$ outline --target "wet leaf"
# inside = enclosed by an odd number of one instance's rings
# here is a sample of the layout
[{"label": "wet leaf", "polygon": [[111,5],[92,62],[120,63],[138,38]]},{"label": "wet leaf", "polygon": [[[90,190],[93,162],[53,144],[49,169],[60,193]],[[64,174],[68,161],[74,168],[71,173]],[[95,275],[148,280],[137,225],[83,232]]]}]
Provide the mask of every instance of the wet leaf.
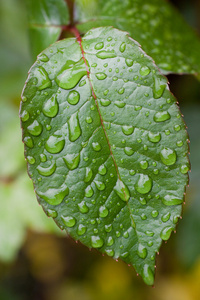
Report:
[{"label": "wet leaf", "polygon": [[158,70],[152,60],[141,49],[137,43],[129,37],[127,33],[108,27],[90,30],[82,39],[78,37],[63,40],[51,46],[42,53],[31,69],[23,93],[20,114],[29,173],[33,181],[38,200],[48,215],[53,217],[60,228],[67,230],[73,238],[116,259],[120,258],[134,267],[148,285],[152,285],[154,280],[155,253],[159,250],[162,240],[168,240],[181,214],[184,193],[188,178],[187,171],[189,170],[187,136],[184,123],[174,97],[169,90],[166,79]]}]

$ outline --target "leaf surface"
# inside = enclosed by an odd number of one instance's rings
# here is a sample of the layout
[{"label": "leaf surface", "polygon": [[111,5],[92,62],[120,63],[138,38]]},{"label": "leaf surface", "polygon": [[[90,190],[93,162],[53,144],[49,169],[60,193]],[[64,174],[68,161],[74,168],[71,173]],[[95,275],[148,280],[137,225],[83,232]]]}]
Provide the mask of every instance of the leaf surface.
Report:
[{"label": "leaf surface", "polygon": [[58,39],[60,35],[62,30],[61,26],[68,24],[69,20],[69,15],[66,3],[64,0],[29,0],[27,4],[29,24],[30,47],[32,54],[33,59],[35,60],[37,55],[43,50],[53,43]]},{"label": "leaf surface", "polygon": [[33,181],[38,200],[48,215],[53,217],[60,228],[65,229],[75,240],[79,240],[88,247],[92,247],[116,259],[121,258],[127,263],[133,265],[147,284],[152,285],[154,280],[155,255],[160,247],[162,240],[167,240],[174,229],[181,213],[184,192],[188,179],[187,173],[189,166],[187,155],[188,149],[185,126],[175,100],[168,87],[166,78],[161,75],[152,60],[141,49],[137,43],[129,37],[127,33],[110,27],[90,30],[81,40],[80,36],[63,40],[51,46],[42,53],[31,69],[23,93],[20,115],[23,129],[23,140],[25,144],[25,153],[28,163],[29,174]]},{"label": "leaf surface", "polygon": [[200,72],[200,41],[196,34],[188,24],[183,19],[177,10],[169,3],[163,0],[130,0],[132,1],[110,0],[89,1],[75,0],[77,28],[84,33],[92,28],[100,26],[112,26],[119,29],[124,30],[129,32],[130,36],[139,42],[146,53],[152,57],[160,69],[164,74],[173,73],[190,73],[199,76]]}]

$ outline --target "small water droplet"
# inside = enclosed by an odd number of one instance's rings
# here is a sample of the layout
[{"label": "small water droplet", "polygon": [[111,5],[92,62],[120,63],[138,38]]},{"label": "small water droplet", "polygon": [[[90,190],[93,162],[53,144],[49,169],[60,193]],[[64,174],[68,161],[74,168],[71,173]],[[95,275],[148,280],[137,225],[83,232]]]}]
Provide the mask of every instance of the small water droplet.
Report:
[{"label": "small water droplet", "polygon": [[114,240],[111,236],[109,237],[108,238],[106,245],[107,243],[107,246],[112,246],[114,244]]},{"label": "small water droplet", "polygon": [[58,214],[57,213],[55,210],[49,209],[48,208],[47,212],[46,212],[48,217],[56,218]]},{"label": "small water droplet", "polygon": [[40,161],[42,162],[46,162],[47,158],[45,154],[40,154]]},{"label": "small water droplet", "polygon": [[59,107],[58,104],[56,96],[53,96],[45,102],[42,110],[45,116],[50,117],[55,117],[57,115]]},{"label": "small water droplet", "polygon": [[148,137],[149,141],[155,143],[159,142],[161,139],[161,134],[159,133],[155,133],[149,132]]},{"label": "small water droplet", "polygon": [[166,227],[161,231],[160,235],[161,239],[166,241],[167,240],[170,238],[171,233],[173,229],[171,226],[168,226]]},{"label": "small water droplet", "polygon": [[101,72],[97,73],[95,75],[98,80],[103,80],[108,77],[107,76],[105,73]]},{"label": "small water droplet", "polygon": [[73,170],[77,168],[79,164],[80,160],[80,156],[79,152],[78,154],[76,153],[72,153],[74,154],[68,154],[63,157],[63,159],[65,163],[70,170]]},{"label": "small water droplet", "polygon": [[119,94],[123,94],[125,90],[124,88],[120,88],[118,91]]},{"label": "small water droplet", "polygon": [[91,239],[91,243],[93,248],[101,248],[103,246],[104,242],[102,238],[98,236],[92,236]]},{"label": "small water droplet", "polygon": [[84,180],[85,183],[86,181],[86,183],[90,181],[92,177],[93,173],[91,169],[88,167],[86,167],[86,172]]},{"label": "small water droplet", "polygon": [[105,231],[109,233],[110,231],[111,233],[112,228],[112,224],[108,224],[110,225],[105,225]]},{"label": "small water droplet", "polygon": [[189,170],[190,169],[188,165],[185,164],[181,166],[180,169],[180,170],[182,174],[186,174]]},{"label": "small water droplet", "polygon": [[28,111],[24,110],[23,111],[21,115],[22,116],[20,116],[22,121],[25,122],[29,119],[29,115]]},{"label": "small water droplet", "polygon": [[27,129],[31,135],[32,134],[34,136],[39,136],[41,134],[42,130],[42,125],[36,120],[34,120],[33,123],[28,126]]},{"label": "small water droplet", "polygon": [[148,162],[146,161],[140,161],[140,167],[143,169],[147,169],[148,167]]},{"label": "small water droplet", "polygon": [[141,71],[139,71],[141,76],[147,76],[151,71],[149,67],[147,66],[142,66],[140,70]]},{"label": "small water droplet", "polygon": [[115,101],[114,103],[118,108],[122,108],[127,104],[121,101]]},{"label": "small water droplet", "polygon": [[34,74],[36,77],[38,81],[38,89],[41,90],[51,87],[52,84],[48,76],[48,74],[44,68],[40,66],[41,67],[39,67],[34,70]]},{"label": "small water droplet", "polygon": [[88,116],[90,117],[86,117],[86,119],[85,119],[88,124],[91,124],[93,121],[92,117]]},{"label": "small water droplet", "polygon": [[74,113],[76,114],[71,115],[69,121],[68,119],[69,131],[69,138],[71,142],[73,142],[77,140],[81,135],[82,132],[81,129],[78,117],[78,113]]},{"label": "small water droplet", "polygon": [[97,142],[93,142],[92,145],[93,149],[98,152],[99,151],[101,150],[101,145]]},{"label": "small water droplet", "polygon": [[105,206],[101,206],[99,209],[99,215],[102,219],[103,218],[107,217],[108,213],[109,213],[107,208]]},{"label": "small water droplet", "polygon": [[114,190],[118,196],[119,196],[122,201],[128,201],[130,197],[130,194],[127,186],[119,179],[118,179],[114,188]]},{"label": "small water droplet", "polygon": [[170,218],[171,214],[169,212],[167,213],[161,217],[161,219],[163,222],[167,222]]},{"label": "small water droplet", "polygon": [[27,160],[29,163],[29,164],[33,165],[35,162],[35,158],[31,156],[27,156]]},{"label": "small water droplet", "polygon": [[130,147],[125,147],[124,150],[125,154],[129,156],[133,155],[134,152],[132,148]]},{"label": "small water droplet", "polygon": [[157,112],[154,116],[154,121],[159,122],[163,122],[170,119],[171,118],[170,114],[166,111],[162,111],[164,112]]},{"label": "small water droplet", "polygon": [[152,217],[155,218],[157,217],[159,213],[158,212],[157,210],[153,210],[151,213]]},{"label": "small water droplet", "polygon": [[96,55],[97,57],[101,59],[114,58],[116,57],[116,54],[114,50],[109,51],[108,49],[108,51],[102,50],[103,51],[99,51]]},{"label": "small water droplet", "polygon": [[133,64],[133,60],[129,58],[127,58],[126,57],[125,62],[128,67],[131,67]]},{"label": "small water droplet", "polygon": [[56,165],[55,161],[52,161],[50,165],[51,166],[43,167],[39,165],[38,165],[36,169],[37,169],[40,175],[44,176],[48,176],[52,175],[55,171],[56,169]]},{"label": "small water droplet", "polygon": [[154,232],[148,230],[146,231],[145,232],[146,235],[151,237],[154,236]]},{"label": "small water droplet", "polygon": [[68,103],[72,105],[76,105],[79,101],[80,99],[80,95],[77,91],[73,90],[74,91],[70,91],[67,97],[67,99]]},{"label": "small water droplet", "polygon": [[147,254],[147,250],[146,247],[145,247],[141,244],[139,244],[138,247],[137,253],[139,257],[143,259],[146,258]]},{"label": "small water droplet", "polygon": [[45,145],[46,150],[50,153],[55,154],[61,152],[63,149],[65,144],[65,140],[60,136],[53,135],[51,136],[50,136]]},{"label": "small water droplet", "polygon": [[94,194],[93,188],[89,185],[85,190],[85,197],[89,198],[93,196],[92,195]]},{"label": "small water droplet", "polygon": [[158,77],[154,77],[153,93],[154,98],[156,99],[160,98],[163,94],[166,87],[166,83],[165,82],[161,82],[163,81],[159,78]]},{"label": "small water droplet", "polygon": [[76,219],[74,217],[70,216],[65,216],[61,215],[61,218],[65,226],[70,227],[70,228],[75,226],[76,222]]},{"label": "small water droplet", "polygon": [[49,59],[47,55],[43,53],[39,55],[38,58],[40,61],[45,62],[49,61]]},{"label": "small water droplet", "polygon": [[160,156],[163,163],[168,166],[173,165],[176,161],[176,152],[173,150],[169,148],[166,148],[165,146],[165,148],[161,150]]},{"label": "small water droplet", "polygon": [[94,182],[96,186],[99,191],[103,191],[105,188],[106,187],[104,183],[100,181],[94,181]]},{"label": "small water droplet", "polygon": [[78,228],[77,229],[77,233],[79,236],[84,235],[87,229],[86,226],[82,225],[84,224],[79,224]]},{"label": "small water droplet", "polygon": [[114,255],[114,250],[110,249],[106,249],[105,252],[107,255],[113,257]]},{"label": "small water droplet", "polygon": [[99,50],[103,48],[104,47],[104,43],[102,42],[100,42],[96,44],[94,48],[97,50]]},{"label": "small water droplet", "polygon": [[126,125],[122,126],[122,132],[126,135],[131,135],[133,133],[134,129],[134,127],[133,126],[129,126]]},{"label": "small water droplet", "polygon": [[154,282],[154,276],[153,272],[148,264],[146,264],[143,266],[142,275],[143,279],[146,284],[152,286]]},{"label": "small water droplet", "polygon": [[107,99],[101,99],[100,102],[102,106],[109,106],[111,103],[111,101]]},{"label": "small water droplet", "polygon": [[80,212],[83,213],[83,214],[88,212],[89,210],[89,209],[85,201],[83,201],[79,203],[78,206]]},{"label": "small water droplet", "polygon": [[107,169],[106,169],[105,165],[101,165],[98,170],[98,173],[101,175],[105,175],[107,173]]},{"label": "small water droplet", "polygon": [[176,144],[178,147],[182,147],[183,145],[183,141],[177,141]]},{"label": "small water droplet", "polygon": [[134,175],[136,174],[135,170],[131,170],[130,169],[129,174],[133,176]]},{"label": "small water droplet", "polygon": [[32,138],[28,136],[29,137],[25,137],[24,140],[25,145],[30,148],[33,148],[33,142]]},{"label": "small water droplet", "polygon": [[119,49],[122,54],[125,50],[126,48],[126,43],[124,42],[120,45]]},{"label": "small water droplet", "polygon": [[147,175],[141,174],[139,174],[139,177],[135,187],[138,192],[142,194],[146,194],[146,193],[150,192],[150,191],[152,188],[152,182],[151,178]]},{"label": "small water droplet", "polygon": [[46,192],[44,192],[36,191],[37,195],[44,199],[45,201],[51,205],[59,205],[63,200],[69,193],[69,191],[68,187],[64,184],[59,188],[48,188]]},{"label": "small water droplet", "polygon": [[183,200],[173,195],[166,195],[162,200],[163,203],[168,206],[181,204],[183,201]]},{"label": "small water droplet", "polygon": [[174,127],[175,131],[180,131],[181,127],[180,125],[175,125]]}]

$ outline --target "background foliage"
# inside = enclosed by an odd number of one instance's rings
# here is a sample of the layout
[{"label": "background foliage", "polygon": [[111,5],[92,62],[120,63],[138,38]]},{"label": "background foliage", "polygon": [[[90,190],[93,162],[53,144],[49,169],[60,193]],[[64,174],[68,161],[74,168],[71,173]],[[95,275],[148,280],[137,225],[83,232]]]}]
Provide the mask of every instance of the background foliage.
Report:
[{"label": "background foliage", "polygon": [[[170,76],[171,90],[179,100],[181,109],[185,116],[191,142],[190,146],[192,171],[190,178],[190,187],[187,191],[187,195],[183,218],[178,227],[177,232],[167,244],[162,247],[162,255],[158,257],[157,265],[159,272],[156,277],[155,289],[144,287],[142,280],[138,280],[134,271],[121,262],[117,263],[108,257],[103,257],[94,251],[90,253],[84,246],[75,244],[71,239],[61,236],[56,227],[44,214],[41,208],[37,204],[31,183],[26,174],[26,167],[23,156],[23,145],[21,141],[21,133],[18,116],[21,89],[31,62],[29,55],[25,6],[23,0],[8,0],[0,2],[0,41],[1,45],[0,52],[0,152],[0,235],[1,239],[0,248],[0,299],[10,300],[23,299],[51,300],[56,299],[60,300],[69,298],[76,299],[120,299],[124,297],[128,299],[148,299],[195,300],[200,298],[199,278],[200,274],[200,241],[199,237],[200,223],[200,203],[199,199],[200,191],[200,161],[199,157],[200,147],[200,130],[198,125],[200,120],[200,85],[195,79],[189,76]],[[198,28],[199,5],[197,1],[174,1],[190,24]]]}]

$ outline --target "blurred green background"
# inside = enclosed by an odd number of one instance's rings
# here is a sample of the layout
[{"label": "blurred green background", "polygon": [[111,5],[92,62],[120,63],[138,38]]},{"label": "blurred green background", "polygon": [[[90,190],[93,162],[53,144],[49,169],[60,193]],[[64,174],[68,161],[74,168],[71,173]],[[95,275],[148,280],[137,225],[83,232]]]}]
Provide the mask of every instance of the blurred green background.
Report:
[{"label": "blurred green background", "polygon": [[[122,262],[116,262],[107,256],[103,257],[94,250],[90,251],[80,243],[76,243],[57,228],[53,221],[45,216],[35,197],[32,184],[26,172],[26,166],[23,155],[23,145],[21,141],[21,132],[18,114],[20,101],[20,95],[31,64],[29,49],[25,0],[0,0],[0,144],[0,300],[64,300],[68,299],[97,300],[145,299],[150,300],[200,300],[200,154],[200,83],[191,76],[169,76],[170,88],[179,101],[181,110],[188,128],[190,139],[190,146],[192,171],[190,175],[190,186],[187,190],[186,204],[184,208],[183,219],[179,223],[176,234],[173,234],[168,243],[163,245],[157,260],[157,268],[155,288],[145,286],[142,280],[136,276],[135,271]],[[200,32],[200,1],[173,0],[174,4],[182,13],[187,21]]]}]

